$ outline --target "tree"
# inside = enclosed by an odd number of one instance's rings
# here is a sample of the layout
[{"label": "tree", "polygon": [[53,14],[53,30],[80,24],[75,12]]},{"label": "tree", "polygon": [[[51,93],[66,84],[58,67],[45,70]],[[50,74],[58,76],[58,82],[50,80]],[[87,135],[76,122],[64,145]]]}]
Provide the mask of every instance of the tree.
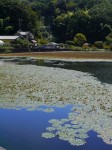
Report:
[{"label": "tree", "polygon": [[14,41],[12,41],[12,45],[13,43],[16,47],[23,48],[29,48],[29,47],[31,43],[26,39],[17,39]]},{"label": "tree", "polygon": [[13,29],[13,28],[10,24],[10,17],[6,17],[5,19],[0,19],[0,34],[4,34],[7,35],[11,33]]},{"label": "tree", "polygon": [[70,39],[71,35],[71,29],[69,29],[69,23],[73,14],[73,13],[68,11],[68,12],[64,14],[64,13],[59,16],[57,16],[54,22],[53,31],[53,33],[57,39],[57,42],[64,42],[69,39]]},{"label": "tree", "polygon": [[[37,13],[33,11],[30,5],[21,1],[17,0],[0,0],[0,18],[2,18],[4,19],[4,24],[6,26],[8,26],[9,25],[6,25],[10,22],[10,25],[9,26],[11,26],[13,27],[13,31],[12,34],[16,32],[18,29],[19,31],[19,18],[21,21],[21,29],[27,31],[25,30],[29,30],[34,31],[36,27],[36,22],[38,21],[38,17]],[[9,21],[7,17],[8,16],[10,17],[10,21]],[[9,27],[6,31],[8,30],[9,33]],[[7,19],[5,19],[3,18],[7,18]]]},{"label": "tree", "polygon": [[[57,42],[63,42],[72,40],[74,36],[78,33],[83,33],[87,38],[89,43],[94,43],[94,41],[104,41],[106,36],[111,32],[112,32],[112,0],[9,0],[0,0],[0,33],[3,34],[13,34],[21,27],[22,30],[29,30],[34,33],[37,37],[45,36],[45,38],[50,35],[53,34]],[[49,32],[46,27],[50,27],[50,28]],[[42,19],[40,18],[44,18],[44,22],[40,20]],[[5,31],[4,27],[6,27]],[[44,28],[44,33],[43,31]]]},{"label": "tree", "polygon": [[87,40],[85,35],[81,33],[77,33],[74,38],[74,43],[75,45],[82,46]]},{"label": "tree", "polygon": [[112,46],[112,33],[109,33],[111,34],[107,34],[109,35],[105,37],[105,44],[111,46]]},{"label": "tree", "polygon": [[89,31],[89,38],[93,38],[90,40],[92,41],[92,39],[97,41],[103,40],[102,41],[106,40],[105,39],[105,36],[109,34],[112,30],[112,3],[110,3],[110,0],[103,0],[102,2],[98,4],[93,6],[90,10],[89,12],[90,18],[90,27],[88,31]]},{"label": "tree", "polygon": [[3,30],[3,19],[0,19],[0,34],[2,34]]},{"label": "tree", "polygon": [[71,17],[70,21],[69,22],[68,27],[69,31],[68,31],[72,38],[73,38],[75,34],[80,33],[82,33],[86,35],[87,37],[88,35],[88,30],[90,26],[90,17],[88,13],[90,12],[87,10],[77,10]]}]

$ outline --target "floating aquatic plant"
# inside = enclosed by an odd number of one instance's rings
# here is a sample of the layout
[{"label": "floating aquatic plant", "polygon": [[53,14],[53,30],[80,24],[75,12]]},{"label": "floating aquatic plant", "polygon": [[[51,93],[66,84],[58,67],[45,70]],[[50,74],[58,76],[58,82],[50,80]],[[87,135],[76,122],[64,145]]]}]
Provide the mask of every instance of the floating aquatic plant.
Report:
[{"label": "floating aquatic plant", "polygon": [[51,108],[47,108],[42,110],[45,112],[46,112],[50,113],[54,111],[55,110]]},{"label": "floating aquatic plant", "polygon": [[48,132],[45,133],[44,134],[43,132],[42,137],[47,138],[52,138],[56,136],[52,133]]},{"label": "floating aquatic plant", "polygon": [[75,125],[76,126],[78,126],[78,128],[74,128],[74,125],[71,124],[68,124],[68,121],[66,124],[66,122],[63,124],[61,124],[61,120],[55,119],[53,119],[48,122],[52,124],[52,126],[51,127],[47,127],[46,130],[50,132],[48,133],[53,133],[54,137],[57,136],[59,137],[59,139],[67,141],[72,145],[76,145],[79,146],[85,144],[85,139],[88,138],[88,135],[86,134],[88,131],[86,127],[85,129],[80,127],[79,125]]},{"label": "floating aquatic plant", "polygon": [[[53,112],[53,107],[63,107],[69,104],[73,106],[71,110],[67,117],[59,120],[55,119],[50,120],[51,126],[47,128],[48,133],[43,133],[42,136],[46,138],[51,138],[57,136],[61,139],[68,141],[71,145],[81,145],[85,144],[85,141],[88,137],[87,133],[92,130],[98,133],[98,137],[102,138],[104,142],[109,143],[107,144],[112,144],[112,89],[112,85],[107,84],[103,84],[93,77],[88,73],[84,73],[77,71],[56,68],[42,67],[30,65],[19,65],[8,63],[4,63],[2,62],[0,66],[0,108],[19,109],[25,108],[28,110],[41,110],[45,112]],[[48,107],[46,108],[41,108],[41,106],[45,105]]]}]

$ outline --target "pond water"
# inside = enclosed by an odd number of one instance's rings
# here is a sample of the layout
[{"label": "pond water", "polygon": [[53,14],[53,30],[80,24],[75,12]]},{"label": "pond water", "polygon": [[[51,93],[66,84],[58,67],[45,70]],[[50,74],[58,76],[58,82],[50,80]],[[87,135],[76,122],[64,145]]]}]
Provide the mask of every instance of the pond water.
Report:
[{"label": "pond water", "polygon": [[0,58],[0,146],[7,150],[58,150],[75,150],[92,150],[96,149],[107,150],[112,150],[112,62],[71,62],[43,60],[38,60],[22,57],[24,58]]}]

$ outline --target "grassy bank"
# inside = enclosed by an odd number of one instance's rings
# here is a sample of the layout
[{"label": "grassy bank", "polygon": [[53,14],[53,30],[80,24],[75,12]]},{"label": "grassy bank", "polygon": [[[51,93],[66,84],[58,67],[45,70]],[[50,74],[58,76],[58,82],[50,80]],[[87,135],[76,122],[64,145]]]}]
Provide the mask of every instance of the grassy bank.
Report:
[{"label": "grassy bank", "polygon": [[30,57],[45,58],[50,58],[54,59],[52,58],[68,59],[112,59],[112,52],[94,52],[96,51],[92,52],[80,52],[82,51],[78,52],[77,51],[73,52],[35,52],[19,53],[14,53],[4,54],[0,54],[0,56],[18,56],[16,57],[20,56],[25,57],[29,56]]}]

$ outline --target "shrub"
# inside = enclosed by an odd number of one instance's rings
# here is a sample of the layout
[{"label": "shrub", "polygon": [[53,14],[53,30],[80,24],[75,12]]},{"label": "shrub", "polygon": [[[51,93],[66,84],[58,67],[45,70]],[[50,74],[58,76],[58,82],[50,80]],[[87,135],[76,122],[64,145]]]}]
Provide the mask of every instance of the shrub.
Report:
[{"label": "shrub", "polygon": [[15,48],[17,46],[19,48],[28,48],[30,46],[30,42],[26,39],[18,39],[14,41],[10,44],[13,44]]},{"label": "shrub", "polygon": [[41,39],[37,39],[37,41],[40,45],[44,45],[49,43],[48,42],[46,39],[42,38]]},{"label": "shrub", "polygon": [[66,41],[66,44],[70,45],[74,45],[74,41]]},{"label": "shrub", "polygon": [[103,48],[107,50],[110,50],[110,46],[108,45],[104,45]]},{"label": "shrub", "polygon": [[99,48],[103,48],[103,41],[95,41],[94,44],[95,47]]},{"label": "shrub", "polygon": [[70,49],[74,51],[82,51],[82,48],[77,46],[70,45]]},{"label": "shrub", "polygon": [[14,48],[10,46],[0,46],[0,53],[11,53],[12,52]]},{"label": "shrub", "polygon": [[110,49],[112,52],[112,45],[110,45]]},{"label": "shrub", "polygon": [[109,34],[109,35],[105,37],[105,45],[111,45],[112,43],[112,33]]},{"label": "shrub", "polygon": [[84,50],[90,50],[92,49],[88,46],[90,45],[83,45],[82,48]]},{"label": "shrub", "polygon": [[87,40],[85,35],[81,33],[77,33],[74,38],[74,43],[75,45],[82,46]]}]

